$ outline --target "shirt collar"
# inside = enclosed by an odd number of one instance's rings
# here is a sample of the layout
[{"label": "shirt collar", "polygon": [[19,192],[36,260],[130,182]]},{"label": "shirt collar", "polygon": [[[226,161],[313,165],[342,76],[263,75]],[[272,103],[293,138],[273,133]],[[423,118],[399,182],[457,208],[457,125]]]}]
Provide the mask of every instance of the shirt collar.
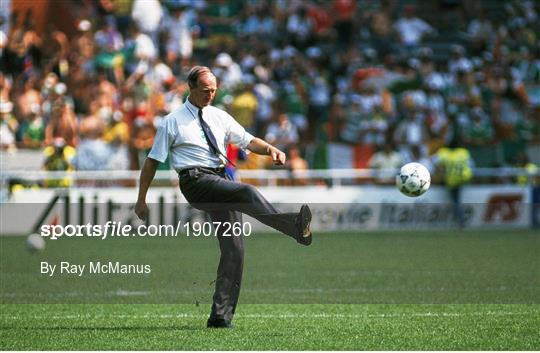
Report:
[{"label": "shirt collar", "polygon": [[207,109],[207,106],[200,108],[196,106],[189,101],[189,96],[188,96],[185,101],[185,104],[190,111],[195,113],[196,117],[199,111],[199,110],[203,110],[203,113],[206,107]]},{"label": "shirt collar", "polygon": [[188,110],[189,110],[196,115],[198,114],[199,108],[192,104],[189,100],[189,96],[188,96],[185,101],[185,104]]}]

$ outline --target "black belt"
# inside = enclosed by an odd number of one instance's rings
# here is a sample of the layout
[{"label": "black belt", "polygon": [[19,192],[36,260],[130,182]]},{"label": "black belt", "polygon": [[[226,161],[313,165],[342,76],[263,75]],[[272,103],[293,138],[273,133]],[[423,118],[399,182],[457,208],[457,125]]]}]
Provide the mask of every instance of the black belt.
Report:
[{"label": "black belt", "polygon": [[207,173],[216,174],[224,174],[225,172],[225,167],[212,168],[210,167],[193,167],[191,168],[186,168],[179,171],[178,170],[178,175],[180,176],[189,175],[190,171]]}]

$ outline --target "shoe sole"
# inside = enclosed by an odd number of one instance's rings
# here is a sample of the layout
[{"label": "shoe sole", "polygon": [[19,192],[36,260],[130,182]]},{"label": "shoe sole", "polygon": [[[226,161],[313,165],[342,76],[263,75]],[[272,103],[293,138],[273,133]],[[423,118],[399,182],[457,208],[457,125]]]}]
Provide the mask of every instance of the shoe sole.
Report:
[{"label": "shoe sole", "polygon": [[212,329],[230,329],[234,328],[234,325],[232,323],[228,322],[218,321],[219,322],[213,321],[209,321],[211,322],[207,322],[207,328]]},{"label": "shoe sole", "polygon": [[301,208],[301,219],[302,223],[303,237],[307,237],[311,235],[310,228],[310,224],[312,219],[312,215],[310,210],[308,206],[304,204]]},{"label": "shoe sole", "polygon": [[306,205],[302,205],[300,212],[302,231],[302,235],[300,239],[300,243],[304,245],[310,245],[312,240],[312,234],[310,230],[310,225],[312,218],[312,214],[309,208],[310,207]]}]

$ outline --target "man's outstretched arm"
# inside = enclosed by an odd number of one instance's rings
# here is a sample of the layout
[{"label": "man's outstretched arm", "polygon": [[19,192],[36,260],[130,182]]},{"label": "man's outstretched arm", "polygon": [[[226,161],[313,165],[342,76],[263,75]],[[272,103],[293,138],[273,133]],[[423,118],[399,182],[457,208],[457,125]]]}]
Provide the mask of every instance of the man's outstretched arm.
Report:
[{"label": "man's outstretched arm", "polygon": [[285,153],[261,139],[256,137],[247,145],[247,149],[255,153],[262,155],[268,155],[272,157],[273,162],[277,165],[281,165],[285,164],[286,158]]},{"label": "man's outstretched arm", "polygon": [[145,220],[147,216],[148,212],[148,208],[146,202],[146,198],[147,192],[155,175],[159,162],[151,158],[146,158],[143,166],[141,170],[139,186],[138,198],[135,207],[135,212],[141,220]]}]

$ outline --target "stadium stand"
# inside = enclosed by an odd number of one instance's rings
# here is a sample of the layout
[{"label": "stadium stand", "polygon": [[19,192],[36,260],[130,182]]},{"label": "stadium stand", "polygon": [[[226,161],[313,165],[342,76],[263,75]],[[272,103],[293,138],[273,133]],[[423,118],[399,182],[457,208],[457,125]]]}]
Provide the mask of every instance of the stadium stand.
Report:
[{"label": "stadium stand", "polygon": [[[428,158],[455,138],[470,151],[477,167],[521,167],[540,164],[540,25],[537,1],[494,1],[441,0],[430,2],[405,0],[355,1],[259,1],[110,0],[91,2],[9,2],[3,9],[0,37],[1,63],[0,86],[1,110],[0,145],[3,170],[39,170],[45,168],[45,148],[63,143],[75,149],[75,156],[66,162],[75,170],[137,170],[152,143],[154,131],[161,118],[182,103],[187,91],[184,79],[187,69],[196,63],[211,66],[220,80],[220,92],[214,103],[231,111],[248,130],[262,137],[275,133],[280,116],[289,120],[298,136],[281,147],[298,151],[311,169],[367,168],[373,155],[389,141],[404,162],[411,160],[414,149],[417,158]],[[246,158],[239,168],[265,167]],[[300,161],[285,167],[306,166]]]}]

